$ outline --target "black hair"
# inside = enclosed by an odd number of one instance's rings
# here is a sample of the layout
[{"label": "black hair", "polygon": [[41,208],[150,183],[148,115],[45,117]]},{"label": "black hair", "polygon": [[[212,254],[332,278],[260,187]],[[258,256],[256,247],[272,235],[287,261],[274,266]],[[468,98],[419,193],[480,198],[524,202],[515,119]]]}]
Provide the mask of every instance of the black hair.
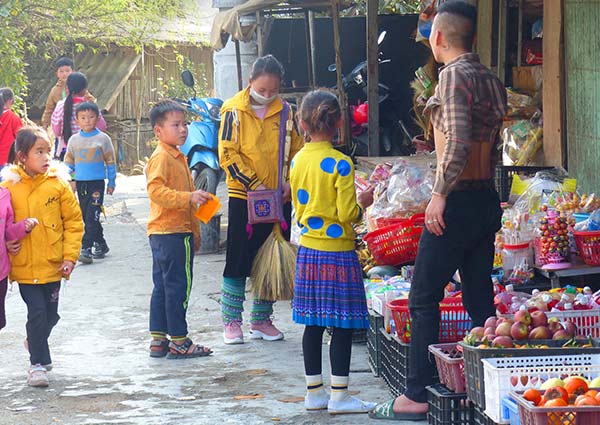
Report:
[{"label": "black hair", "polygon": [[66,85],[68,89],[68,95],[65,99],[64,104],[63,129],[62,136],[65,143],[67,143],[72,134],[71,122],[73,113],[73,97],[78,94],[81,94],[87,88],[88,82],[86,77],[83,73],[77,72],[73,72],[68,77],[66,81]]},{"label": "black hair", "polygon": [[[21,158],[18,156],[26,157],[34,146],[37,140],[41,138],[48,142],[49,146],[51,144],[46,131],[39,127],[35,126],[21,128],[18,132],[12,148],[13,154],[12,160],[14,163],[15,157],[21,162]],[[9,163],[11,158],[9,153]]]},{"label": "black hair", "polygon": [[95,113],[98,118],[100,114],[99,108],[95,103],[89,102],[84,102],[79,104],[78,104],[75,110],[75,116],[77,117],[78,114],[83,111],[91,111]]},{"label": "black hair", "polygon": [[272,55],[270,54],[259,58],[253,63],[251,72],[250,76],[250,80],[254,80],[261,76],[265,74],[272,75],[278,77],[280,81],[282,81],[285,73],[284,66]]},{"label": "black hair", "polygon": [[74,68],[74,63],[72,59],[68,57],[61,57],[55,61],[54,65],[56,70],[64,66],[68,66],[72,68]]},{"label": "black hair", "polygon": [[475,6],[463,0],[447,0],[438,7],[437,15],[440,16],[446,14],[461,18],[465,21],[465,25],[461,28],[457,28],[453,36],[454,40],[449,40],[459,43],[461,47],[471,49],[476,34],[477,20],[477,10]]},{"label": "black hair", "polygon": [[4,107],[7,102],[14,99],[14,95],[13,91],[9,88],[5,87],[6,88],[0,88],[0,116],[2,115],[4,111]]},{"label": "black hair", "polygon": [[303,99],[300,110],[300,119],[308,125],[308,133],[311,134],[323,132],[328,132],[332,134],[335,132],[337,123],[341,117],[341,109],[337,97],[329,91],[322,89],[318,89],[308,93]]},{"label": "black hair", "polygon": [[13,141],[10,148],[7,161],[7,164],[15,164],[16,160],[16,153],[15,149],[16,141]]},{"label": "black hair", "polygon": [[149,113],[150,123],[153,128],[157,125],[161,126],[166,118],[168,113],[175,112],[181,112],[185,114],[186,110],[178,103],[172,100],[168,99],[164,99],[156,103],[152,108]]}]

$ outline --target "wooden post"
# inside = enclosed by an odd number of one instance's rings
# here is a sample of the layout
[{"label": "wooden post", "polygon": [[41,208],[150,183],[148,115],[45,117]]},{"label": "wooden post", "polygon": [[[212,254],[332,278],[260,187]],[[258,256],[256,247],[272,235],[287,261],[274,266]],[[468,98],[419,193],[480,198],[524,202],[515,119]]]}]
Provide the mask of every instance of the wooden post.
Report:
[{"label": "wooden post", "polygon": [[349,147],[350,137],[350,129],[348,115],[348,105],[347,96],[344,89],[343,80],[343,74],[341,54],[340,19],[339,10],[340,12],[340,0],[331,0],[331,5],[334,39],[334,43],[336,66],[337,82],[338,96],[342,112],[343,124],[341,131],[341,138],[344,145]]},{"label": "wooden post", "polygon": [[507,4],[508,0],[500,0],[498,4],[498,40],[497,63],[497,76],[504,84],[506,80],[506,57],[507,35]]},{"label": "wooden post", "polygon": [[543,145],[545,166],[566,166],[566,153],[565,142],[566,132],[564,131],[565,105],[564,51],[564,33],[563,28],[564,0],[545,0],[543,8],[544,17],[543,60],[543,103],[544,117],[543,130],[544,134]]},{"label": "wooden post", "polygon": [[476,50],[481,58],[481,63],[490,68],[492,67],[492,41],[493,19],[493,0],[478,0],[478,6],[477,43]]},{"label": "wooden post", "polygon": [[378,58],[379,54],[378,37],[378,0],[367,0],[367,64],[368,98],[369,113],[368,114],[368,150],[369,156],[378,156],[382,153],[380,151],[379,130],[379,65]]},{"label": "wooden post", "polygon": [[242,72],[241,64],[241,60],[240,45],[239,40],[234,40],[235,47],[236,63],[237,71],[238,85],[238,89],[241,90],[243,89]]},{"label": "wooden post", "polygon": [[255,14],[256,18],[256,26],[257,24],[256,30],[257,42],[258,52],[258,56],[261,57],[264,55],[263,37],[264,37],[263,33],[262,20],[261,12],[257,11]]},{"label": "wooden post", "polygon": [[305,28],[306,50],[307,63],[308,79],[308,86],[313,88],[314,84],[314,68],[313,63],[312,48],[313,40],[311,36],[310,13],[307,9],[304,13],[305,17]]},{"label": "wooden post", "polygon": [[315,17],[315,11],[309,11],[309,27],[311,43],[310,49],[311,61],[313,78],[315,85],[317,77],[316,61],[316,47],[315,42],[316,38]]}]

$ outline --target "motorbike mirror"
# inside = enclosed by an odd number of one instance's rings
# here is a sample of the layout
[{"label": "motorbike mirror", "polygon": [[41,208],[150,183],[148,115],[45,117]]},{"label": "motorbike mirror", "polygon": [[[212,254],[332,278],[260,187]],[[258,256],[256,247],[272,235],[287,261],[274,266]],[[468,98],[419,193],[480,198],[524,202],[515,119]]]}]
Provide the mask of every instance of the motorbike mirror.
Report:
[{"label": "motorbike mirror", "polygon": [[337,71],[337,67],[336,64],[332,64],[328,66],[328,71],[331,72],[335,72]]},{"label": "motorbike mirror", "polygon": [[378,45],[380,45],[383,41],[385,38],[387,33],[386,31],[382,31],[379,36],[378,39]]},{"label": "motorbike mirror", "polygon": [[189,70],[184,70],[181,74],[181,78],[184,84],[188,87],[193,88],[195,84],[193,75],[192,74]]}]

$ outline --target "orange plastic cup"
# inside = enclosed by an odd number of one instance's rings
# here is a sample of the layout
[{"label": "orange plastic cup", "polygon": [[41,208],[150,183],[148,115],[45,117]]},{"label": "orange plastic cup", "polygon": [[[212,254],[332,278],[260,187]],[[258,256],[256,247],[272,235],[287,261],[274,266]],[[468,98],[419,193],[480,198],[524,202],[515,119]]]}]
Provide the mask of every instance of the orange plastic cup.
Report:
[{"label": "orange plastic cup", "polygon": [[221,203],[219,199],[215,195],[211,195],[211,199],[197,209],[195,213],[195,217],[197,218],[205,224],[208,224],[210,220],[211,220],[221,207]]}]

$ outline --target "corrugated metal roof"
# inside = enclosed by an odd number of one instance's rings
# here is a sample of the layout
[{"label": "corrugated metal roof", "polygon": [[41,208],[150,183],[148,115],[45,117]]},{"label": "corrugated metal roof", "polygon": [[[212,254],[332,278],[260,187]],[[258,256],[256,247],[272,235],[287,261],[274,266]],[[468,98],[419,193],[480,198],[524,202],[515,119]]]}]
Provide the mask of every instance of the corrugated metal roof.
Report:
[{"label": "corrugated metal roof", "polygon": [[[110,109],[121,89],[128,79],[142,57],[131,49],[115,49],[110,51],[103,51],[96,53],[90,51],[77,55],[74,59],[77,70],[84,73],[88,79],[90,91],[97,99],[98,106],[103,110]],[[30,81],[28,105],[33,114],[44,109],[46,100],[52,87],[56,82],[55,74],[49,63],[46,69],[36,68],[36,75],[29,75]]]}]

